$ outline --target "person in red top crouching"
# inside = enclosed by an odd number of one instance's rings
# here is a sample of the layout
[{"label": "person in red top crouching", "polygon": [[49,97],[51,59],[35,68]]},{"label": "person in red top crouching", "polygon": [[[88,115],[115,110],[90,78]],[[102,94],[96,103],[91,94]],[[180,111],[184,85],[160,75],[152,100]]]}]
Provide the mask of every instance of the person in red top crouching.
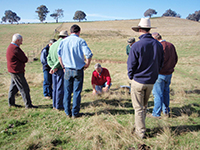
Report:
[{"label": "person in red top crouching", "polygon": [[94,96],[96,94],[101,94],[103,92],[108,92],[111,85],[111,79],[108,69],[104,68],[103,69],[99,63],[98,63],[96,64],[95,65],[95,69],[92,74],[92,78],[91,82],[92,84],[93,92]]}]

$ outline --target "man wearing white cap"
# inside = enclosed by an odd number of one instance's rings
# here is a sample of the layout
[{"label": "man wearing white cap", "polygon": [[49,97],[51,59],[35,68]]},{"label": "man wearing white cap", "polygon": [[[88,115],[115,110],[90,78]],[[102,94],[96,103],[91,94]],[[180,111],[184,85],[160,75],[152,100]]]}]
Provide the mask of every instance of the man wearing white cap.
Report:
[{"label": "man wearing white cap", "polygon": [[157,78],[163,62],[163,49],[162,45],[158,41],[154,39],[150,33],[151,26],[150,19],[148,18],[141,18],[140,22],[137,27],[132,27],[133,31],[139,32],[139,38],[140,40],[132,45],[127,62],[127,67],[129,79],[131,80],[131,97],[133,106],[135,110],[135,132],[138,137],[142,139],[145,138],[145,134],[146,130],[145,124],[146,112],[148,100],[152,90],[154,84]]}]

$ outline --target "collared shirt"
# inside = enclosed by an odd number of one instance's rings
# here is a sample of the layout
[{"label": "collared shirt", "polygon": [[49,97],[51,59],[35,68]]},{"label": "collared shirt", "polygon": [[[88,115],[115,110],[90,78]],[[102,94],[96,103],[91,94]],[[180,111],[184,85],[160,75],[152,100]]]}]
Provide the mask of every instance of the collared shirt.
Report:
[{"label": "collared shirt", "polygon": [[102,69],[101,73],[99,73],[95,70],[93,71],[92,76],[91,84],[94,85],[92,84],[99,85],[103,85],[106,81],[108,86],[109,85],[110,87],[111,82],[111,78],[109,72],[106,68],[102,68]]},{"label": "collared shirt", "polygon": [[93,55],[91,51],[87,45],[87,43],[83,39],[79,37],[75,34],[71,34],[70,36],[66,38],[61,41],[57,51],[58,53],[58,57],[61,57],[63,64],[65,68],[70,68],[74,69],[79,70],[83,68],[85,64],[84,60],[84,56],[88,59],[92,57]]},{"label": "collared shirt", "polygon": [[15,43],[11,42],[11,44],[16,45],[14,46],[20,47]]}]

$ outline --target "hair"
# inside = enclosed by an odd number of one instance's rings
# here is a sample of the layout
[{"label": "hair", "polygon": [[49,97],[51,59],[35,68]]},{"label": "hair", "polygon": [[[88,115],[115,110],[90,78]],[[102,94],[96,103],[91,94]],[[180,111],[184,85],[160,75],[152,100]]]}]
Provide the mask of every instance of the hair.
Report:
[{"label": "hair", "polygon": [[151,28],[140,28],[140,29],[146,31],[144,32],[149,32]]},{"label": "hair", "polygon": [[157,35],[153,36],[155,39],[160,40],[162,39],[162,36],[158,33]]},{"label": "hair", "polygon": [[70,31],[72,33],[77,33],[81,30],[79,26],[75,24],[71,26]]},{"label": "hair", "polygon": [[18,40],[18,39],[22,39],[22,37],[19,33],[15,33],[17,34],[14,34],[12,38],[12,42],[14,42]]},{"label": "hair", "polygon": [[51,39],[49,42],[49,44],[53,43],[52,44],[58,40],[55,39]]}]

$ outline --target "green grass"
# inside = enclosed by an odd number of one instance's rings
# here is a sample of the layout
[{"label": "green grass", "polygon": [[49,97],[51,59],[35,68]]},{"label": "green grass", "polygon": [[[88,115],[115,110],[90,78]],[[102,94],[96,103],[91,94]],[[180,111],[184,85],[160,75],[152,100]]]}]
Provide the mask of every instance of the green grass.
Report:
[{"label": "green grass", "polygon": [[[99,22],[85,22],[77,23],[82,27],[81,37],[85,39],[92,51],[94,55],[91,65],[85,72],[84,82],[82,95],[81,110],[86,116],[75,120],[67,118],[63,111],[56,111],[52,109],[52,101],[44,99],[42,93],[42,85],[43,79],[42,66],[40,61],[32,61],[33,55],[38,58],[40,51],[54,35],[54,31],[60,24],[34,24],[12,25],[0,25],[0,37],[4,41],[0,43],[0,51],[2,55],[0,57],[0,103],[1,107],[0,112],[0,149],[30,149],[70,149],[74,150],[103,149],[122,149],[126,150],[131,147],[138,148],[140,144],[145,144],[153,149],[164,150],[162,149],[185,150],[200,149],[200,111],[199,96],[200,92],[199,69],[199,63],[200,57],[199,53],[200,42],[200,35],[190,33],[200,33],[200,24],[191,21],[175,18],[156,18],[152,20],[152,26],[158,26],[157,30],[151,32],[159,31],[164,39],[173,43],[177,50],[179,60],[174,72],[171,85],[171,95],[170,106],[172,117],[168,118],[164,117],[160,119],[146,118],[146,123],[148,138],[144,140],[140,140],[131,133],[134,122],[134,110],[132,106],[130,94],[126,91],[119,89],[120,85],[129,85],[127,74],[126,64],[127,56],[125,52],[126,42],[129,37],[134,37],[137,39],[138,35],[129,28],[138,24],[138,20],[130,20]],[[39,109],[12,108],[8,108],[7,98],[10,81],[10,76],[7,71],[5,55],[7,46],[9,45],[12,35],[18,32],[23,35],[24,40],[22,48],[29,56],[31,61],[26,64],[26,77],[30,87],[32,101],[34,105],[38,105]],[[108,68],[111,74],[112,82],[110,93],[96,97],[92,95],[91,77],[95,62],[100,62],[102,66]],[[148,104],[148,113],[151,113],[153,108],[153,98],[151,94]],[[16,103],[24,106],[22,98],[19,94],[16,98]],[[69,29],[72,23],[66,23],[58,30]]]}]

